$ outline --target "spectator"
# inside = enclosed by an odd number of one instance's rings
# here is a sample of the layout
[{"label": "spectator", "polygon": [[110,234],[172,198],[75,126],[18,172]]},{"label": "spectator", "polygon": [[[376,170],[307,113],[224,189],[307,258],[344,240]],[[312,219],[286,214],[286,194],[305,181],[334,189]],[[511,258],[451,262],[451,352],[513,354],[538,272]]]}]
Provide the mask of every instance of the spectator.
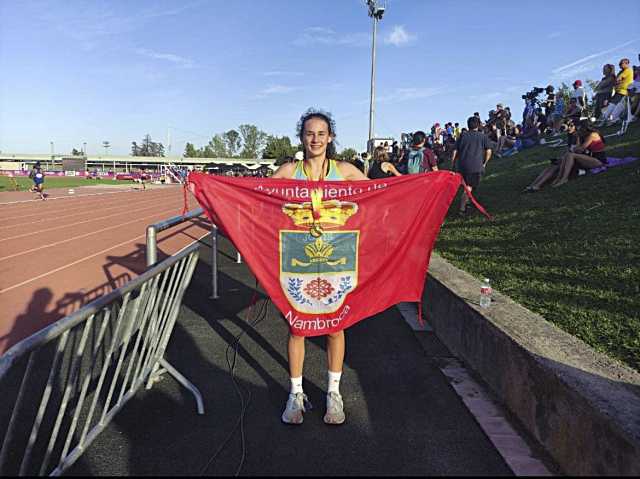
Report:
[{"label": "spectator", "polygon": [[448,137],[452,137],[454,132],[453,124],[450,121],[446,126],[446,133]]},{"label": "spectator", "polygon": [[[547,183],[557,178],[558,174],[560,171],[560,164],[562,160],[552,159],[551,161],[551,165],[544,169],[532,183],[525,188],[523,192],[533,193],[538,191]],[[567,123],[568,145],[568,153],[573,151],[579,141],[579,140],[575,124],[570,119]]]},{"label": "spectator", "polygon": [[607,64],[603,66],[603,76],[595,89],[594,101],[595,107],[594,116],[597,118],[601,117],[602,109],[608,105],[609,101],[613,95],[616,82],[615,67],[611,64]]},{"label": "spectator", "polygon": [[611,124],[617,121],[624,110],[624,104],[623,99],[627,98],[628,94],[627,88],[633,81],[633,72],[629,65],[629,59],[623,57],[619,63],[620,71],[616,78],[615,93],[606,109],[602,113],[602,120],[604,121],[609,120],[610,124]]},{"label": "spectator", "polygon": [[634,82],[630,84],[628,88],[629,96],[631,100],[631,118],[627,121],[631,122],[635,121],[640,115],[640,67],[634,67]]},{"label": "spectator", "polygon": [[569,100],[569,105],[565,114],[564,117],[571,120],[575,123],[579,122],[582,115],[582,108],[579,104],[577,98],[573,97]]},{"label": "spectator", "polygon": [[438,171],[437,159],[432,150],[426,146],[426,134],[421,131],[416,131],[413,136],[412,146],[408,151],[406,157],[407,173],[412,174],[433,171]]},{"label": "spectator", "polygon": [[454,139],[457,141],[459,139],[461,132],[461,130],[458,122],[457,121],[454,125]]},{"label": "spectator", "polygon": [[385,160],[386,156],[381,154],[378,155],[374,156],[374,160],[370,166],[367,174],[368,178],[373,179],[387,178],[393,176],[402,176],[401,174],[391,162]]},{"label": "spectator", "polygon": [[578,104],[583,110],[587,104],[586,93],[582,85],[582,80],[576,80],[573,84],[574,90],[570,93],[570,98],[576,98]]},{"label": "spectator", "polygon": [[481,118],[479,112],[474,112],[474,114],[473,115],[478,118],[479,122],[480,120],[479,129],[485,128],[484,127],[484,123]]},{"label": "spectator", "polygon": [[401,151],[400,146],[399,146],[397,141],[393,141],[392,146],[392,151],[391,160],[392,162],[397,164],[399,161],[401,157]]},{"label": "spectator", "polygon": [[389,156],[387,152],[386,146],[380,145],[379,145],[374,149],[373,156],[373,161],[388,162],[389,160]]},{"label": "spectator", "polygon": [[365,168],[365,160],[368,159],[368,154],[367,152],[363,152],[362,154],[355,158],[353,162],[354,166],[362,172],[364,172]]},{"label": "spectator", "polygon": [[442,128],[441,128],[439,123],[435,123],[435,124],[432,128],[431,132],[434,140],[433,139],[435,145],[435,143],[439,143],[441,142],[441,138]]},{"label": "spectator", "polygon": [[555,106],[557,95],[553,93],[555,89],[552,85],[548,85],[545,90],[547,97],[544,103],[545,115],[549,121],[555,111]]},{"label": "spectator", "polygon": [[524,149],[532,147],[539,144],[539,140],[540,132],[535,122],[533,117],[529,117],[526,122],[521,134],[517,136],[514,146],[503,154],[503,156],[511,156]]},{"label": "spectator", "polygon": [[580,127],[579,135],[582,140],[582,144],[566,154],[561,161],[558,174],[551,186],[557,187],[566,183],[575,166],[587,169],[597,168],[607,165],[607,159],[604,151],[605,147],[605,142],[603,137],[600,132],[593,127],[586,121]]},{"label": "spectator", "polygon": [[554,110],[548,122],[550,122],[555,136],[560,135],[560,126],[565,113],[565,109],[564,100],[563,96],[561,92],[557,92],[555,101]]},{"label": "spectator", "polygon": [[509,129],[506,135],[501,136],[498,140],[496,151],[496,156],[502,157],[502,151],[506,148],[510,148],[514,146],[521,132],[520,129],[520,125],[515,125]]},{"label": "spectator", "polygon": [[[480,118],[474,115],[468,119],[467,123],[469,128],[468,132],[464,133],[456,143],[452,156],[451,164],[452,170],[456,168],[461,173],[466,184],[470,192],[474,189],[478,189],[482,173],[491,157],[492,152],[489,146],[489,140],[483,132],[479,131],[480,125]],[[461,198],[459,214],[463,215],[466,214],[469,199],[465,188]]]}]

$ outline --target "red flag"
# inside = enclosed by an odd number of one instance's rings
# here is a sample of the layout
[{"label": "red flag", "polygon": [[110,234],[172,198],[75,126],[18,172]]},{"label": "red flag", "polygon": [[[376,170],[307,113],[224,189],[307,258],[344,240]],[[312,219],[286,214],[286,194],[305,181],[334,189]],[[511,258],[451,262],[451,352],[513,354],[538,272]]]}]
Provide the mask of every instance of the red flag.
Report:
[{"label": "red flag", "polygon": [[293,335],[316,336],[340,331],[363,319],[374,315],[400,302],[421,302],[431,252],[441,225],[462,181],[461,175],[446,171],[440,171],[378,180],[346,182],[342,181],[308,181],[260,178],[237,178],[191,173],[189,179],[197,199],[213,223],[225,231],[268,294],[284,316]]}]

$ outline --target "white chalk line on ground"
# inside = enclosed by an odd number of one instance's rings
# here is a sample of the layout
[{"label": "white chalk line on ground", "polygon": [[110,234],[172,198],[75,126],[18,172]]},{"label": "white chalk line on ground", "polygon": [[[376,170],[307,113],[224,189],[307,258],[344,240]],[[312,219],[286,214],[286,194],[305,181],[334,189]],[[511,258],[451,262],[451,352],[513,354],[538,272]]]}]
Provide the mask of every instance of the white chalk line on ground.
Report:
[{"label": "white chalk line on ground", "polygon": [[118,244],[105,249],[91,255],[75,261],[66,265],[59,267],[47,272],[6,288],[0,291],[0,295],[9,291],[27,284],[57,272],[75,265],[104,253],[111,250],[137,240],[146,236],[145,234],[142,234]]},{"label": "white chalk line on ground", "polygon": [[[31,232],[5,238],[0,238],[0,242],[12,240],[40,234],[52,231],[76,226],[92,222],[106,220],[106,219],[122,215],[131,215],[130,206],[128,206],[125,211],[122,211],[108,215],[97,217],[91,219],[63,225],[36,231],[31,231]],[[158,205],[154,205],[143,208],[139,208],[136,204],[135,214],[136,213],[158,207]],[[109,210],[113,208],[105,208]]]},{"label": "white chalk line on ground", "polygon": [[2,257],[0,257],[0,262],[47,248],[84,238],[106,231],[121,227],[128,224],[138,223],[142,220],[149,218],[152,218],[161,214],[167,213],[175,210],[172,208],[167,210],[163,210],[150,215],[133,220],[97,230],[81,235],[44,245],[17,253]]},{"label": "white chalk line on ground", "polygon": [[[70,267],[78,264],[82,262],[100,255],[131,242],[136,241],[146,236],[146,234],[142,234],[123,242],[86,257],[42,274],[19,283],[0,290],[0,294],[2,294],[25,285]],[[193,241],[178,251],[174,255],[184,250],[196,242],[200,241],[204,237],[211,233],[208,232],[196,240]]]},{"label": "white chalk line on ground", "polygon": [[[15,216],[0,217],[0,221],[32,217],[33,216],[41,216],[46,213],[52,211],[56,211],[59,207],[56,205],[52,206],[52,208],[46,210],[46,205],[43,204],[42,203],[38,213],[26,214],[21,214],[15,211],[11,211],[12,214],[17,214],[19,215]],[[94,201],[89,200],[80,204],[74,208],[66,208],[65,211],[75,211],[85,209],[85,208],[101,204],[101,198],[95,198]],[[155,195],[152,197],[157,198],[163,197],[162,195]],[[34,205],[22,205],[31,208]]]},{"label": "white chalk line on ground", "polygon": [[[48,221],[57,221],[66,218],[71,218],[75,216],[81,216],[86,215],[96,210],[95,206],[100,206],[95,204],[94,207],[75,213],[68,215],[57,216],[35,221],[29,221],[25,223],[21,223],[5,226],[0,226],[0,230],[11,228],[17,228],[21,226],[33,225],[40,223],[45,223]],[[126,211],[148,203],[157,202],[159,198],[146,198],[145,201],[141,201],[134,203],[119,204],[105,208],[100,208],[100,211],[106,211],[121,208],[125,208]],[[42,216],[42,214],[38,214],[37,216]]]},{"label": "white chalk line on ground", "polygon": [[[82,197],[103,195],[124,193],[131,192],[129,189],[125,191],[121,191],[107,192],[86,194],[69,196],[65,196],[48,198],[44,201],[50,201],[64,199],[70,199]],[[38,198],[39,199],[23,200],[16,201],[10,202],[6,202],[0,203],[0,206],[9,205],[29,203],[36,202],[42,202],[42,199]]]}]

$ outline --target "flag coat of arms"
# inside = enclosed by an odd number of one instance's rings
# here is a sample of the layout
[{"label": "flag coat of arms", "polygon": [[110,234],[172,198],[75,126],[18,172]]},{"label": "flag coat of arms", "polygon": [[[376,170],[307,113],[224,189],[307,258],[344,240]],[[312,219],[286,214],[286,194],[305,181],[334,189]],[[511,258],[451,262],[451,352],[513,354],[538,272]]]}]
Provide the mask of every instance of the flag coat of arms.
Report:
[{"label": "flag coat of arms", "polygon": [[283,179],[222,177],[193,172],[188,176],[192,190],[211,221],[224,231],[285,318],[293,335],[316,336],[340,331],[397,303],[421,301],[431,252],[441,225],[462,180],[460,175],[446,170],[386,179],[363,181],[307,181]]}]

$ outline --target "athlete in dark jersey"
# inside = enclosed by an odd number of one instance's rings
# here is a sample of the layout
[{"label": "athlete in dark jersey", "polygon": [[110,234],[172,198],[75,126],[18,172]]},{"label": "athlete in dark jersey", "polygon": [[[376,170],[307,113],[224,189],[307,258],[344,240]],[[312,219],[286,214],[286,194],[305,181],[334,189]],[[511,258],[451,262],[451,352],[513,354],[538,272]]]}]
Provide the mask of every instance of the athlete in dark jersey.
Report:
[{"label": "athlete in dark jersey", "polygon": [[30,173],[30,177],[34,183],[32,190],[33,192],[37,192],[42,200],[45,200],[46,198],[43,191],[44,189],[44,173],[39,162],[34,165],[34,167]]}]

